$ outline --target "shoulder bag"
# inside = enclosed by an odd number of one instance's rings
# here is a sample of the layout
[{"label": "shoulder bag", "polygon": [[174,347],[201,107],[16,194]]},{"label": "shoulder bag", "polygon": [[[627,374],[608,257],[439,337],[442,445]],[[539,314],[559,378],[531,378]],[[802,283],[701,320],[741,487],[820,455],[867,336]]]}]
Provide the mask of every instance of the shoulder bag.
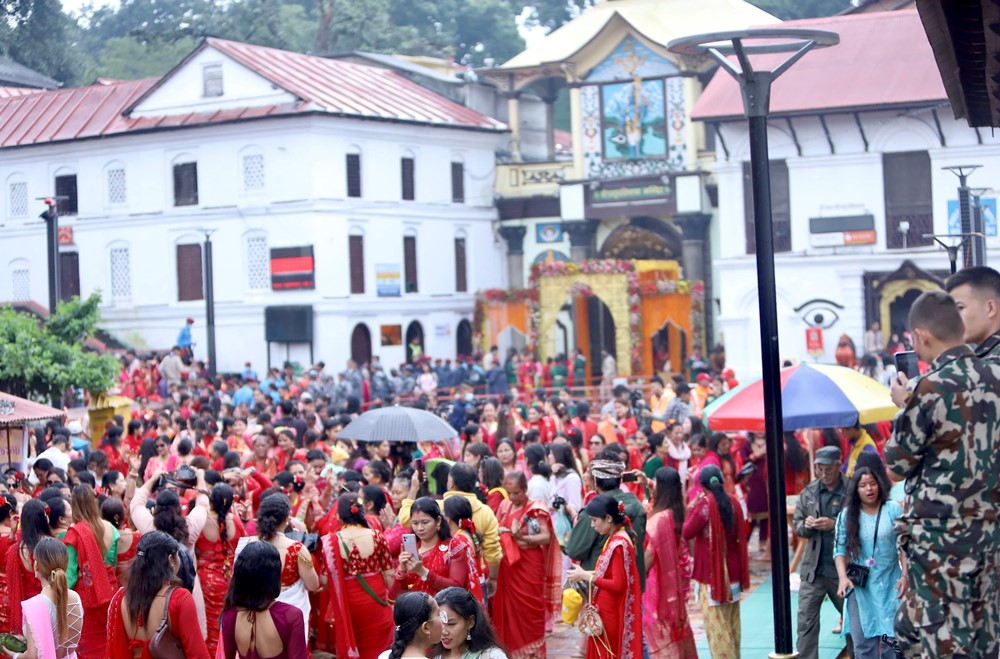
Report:
[{"label": "shoulder bag", "polygon": [[[854,584],[855,588],[865,588],[870,572],[870,567],[851,563],[847,565],[846,574],[849,580]],[[877,543],[882,506],[880,506],[875,525],[871,563],[874,563],[875,552]]]},{"label": "shoulder bag", "polygon": [[167,589],[161,623],[151,639],[148,648],[150,656],[154,659],[186,659],[186,655],[182,642],[170,631],[169,616],[169,602],[175,587]]},{"label": "shoulder bag", "polygon": [[605,627],[599,611],[594,603],[592,591],[593,583],[592,577],[588,585],[588,596],[587,601],[581,608],[577,625],[579,630],[588,637],[592,637],[606,649],[609,655],[611,654],[610,644],[607,640]]}]

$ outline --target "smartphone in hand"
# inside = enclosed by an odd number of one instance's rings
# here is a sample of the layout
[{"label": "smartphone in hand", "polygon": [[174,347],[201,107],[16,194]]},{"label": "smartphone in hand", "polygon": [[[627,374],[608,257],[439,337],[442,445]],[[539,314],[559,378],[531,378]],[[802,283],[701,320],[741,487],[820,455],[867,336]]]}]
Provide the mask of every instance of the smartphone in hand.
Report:
[{"label": "smartphone in hand", "polygon": [[895,365],[897,372],[905,374],[908,380],[919,376],[919,370],[918,357],[915,351],[904,351],[894,354]]},{"label": "smartphone in hand", "polygon": [[404,534],[402,537],[402,550],[414,557],[419,557],[419,553],[418,549],[416,536],[413,534]]}]

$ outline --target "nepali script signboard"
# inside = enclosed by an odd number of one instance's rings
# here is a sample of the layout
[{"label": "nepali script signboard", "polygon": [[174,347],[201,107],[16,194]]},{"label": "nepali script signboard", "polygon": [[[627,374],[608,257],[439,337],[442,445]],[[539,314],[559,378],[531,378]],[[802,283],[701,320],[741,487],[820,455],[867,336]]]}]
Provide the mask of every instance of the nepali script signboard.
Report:
[{"label": "nepali script signboard", "polygon": [[585,185],[585,216],[590,219],[600,219],[639,214],[670,215],[676,211],[676,202],[673,178],[669,175],[640,177],[610,181],[594,181]]}]

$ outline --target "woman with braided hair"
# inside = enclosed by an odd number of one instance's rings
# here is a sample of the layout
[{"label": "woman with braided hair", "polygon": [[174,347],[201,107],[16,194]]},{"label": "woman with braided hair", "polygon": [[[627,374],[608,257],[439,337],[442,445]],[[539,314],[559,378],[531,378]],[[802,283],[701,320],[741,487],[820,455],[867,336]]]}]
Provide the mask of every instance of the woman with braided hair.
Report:
[{"label": "woman with braided hair", "polygon": [[424,592],[410,592],[400,595],[394,606],[393,619],[395,626],[392,644],[389,650],[379,655],[378,659],[425,659],[429,649],[441,641],[442,625],[438,605],[434,598]]},{"label": "woman with braided hair", "polygon": [[[337,656],[373,659],[392,641],[392,628],[388,589],[392,581],[393,565],[386,541],[379,530],[371,528],[357,494],[351,493],[339,496],[336,506],[341,528],[324,536],[322,540],[323,564],[330,600],[323,614],[320,636],[333,637]],[[330,633],[329,626],[335,626],[335,634]]]},{"label": "woman with braided hair", "polygon": [[739,658],[741,637],[739,600],[742,592],[750,586],[748,565],[746,523],[738,499],[726,492],[723,472],[716,465],[704,465],[699,474],[700,491],[688,512],[682,528],[682,537],[686,540],[694,540],[694,559],[693,578],[697,585],[697,597],[704,616],[706,632],[712,657],[718,659]]},{"label": "woman with braided hair", "polygon": [[232,510],[235,497],[231,487],[224,483],[218,483],[212,487],[209,498],[210,511],[204,527],[195,544],[198,574],[202,585],[207,625],[207,647],[211,656],[215,656],[219,634],[219,621],[223,610],[225,594],[228,589],[232,574],[235,551],[239,538],[245,535],[243,523]]},{"label": "woman with braided hair", "polygon": [[587,659],[638,659],[643,657],[641,604],[642,596],[638,570],[635,557],[635,536],[623,505],[607,494],[600,494],[585,507],[594,531],[607,538],[593,573],[575,565],[568,574],[568,581],[589,583],[591,590],[591,603],[597,608],[604,627],[602,635],[589,636],[587,646]]},{"label": "woman with braided hair", "polygon": [[472,507],[468,500],[462,497],[450,497],[444,500],[443,511],[452,537],[450,541],[446,560],[450,563],[454,561],[463,561],[469,566],[464,584],[459,585],[472,594],[480,603],[484,603],[484,595],[482,585],[484,570],[481,548],[482,536],[477,530],[472,518]]}]

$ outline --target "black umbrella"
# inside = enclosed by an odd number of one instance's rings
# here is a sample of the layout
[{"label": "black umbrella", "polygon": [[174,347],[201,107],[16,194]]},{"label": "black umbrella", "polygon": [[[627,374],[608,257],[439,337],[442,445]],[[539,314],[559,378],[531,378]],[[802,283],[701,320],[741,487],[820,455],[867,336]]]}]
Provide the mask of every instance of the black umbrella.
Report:
[{"label": "black umbrella", "polygon": [[439,417],[429,412],[411,407],[394,406],[374,409],[364,413],[345,427],[338,433],[338,437],[367,442],[416,442],[435,441],[457,437],[457,433],[451,426]]}]

